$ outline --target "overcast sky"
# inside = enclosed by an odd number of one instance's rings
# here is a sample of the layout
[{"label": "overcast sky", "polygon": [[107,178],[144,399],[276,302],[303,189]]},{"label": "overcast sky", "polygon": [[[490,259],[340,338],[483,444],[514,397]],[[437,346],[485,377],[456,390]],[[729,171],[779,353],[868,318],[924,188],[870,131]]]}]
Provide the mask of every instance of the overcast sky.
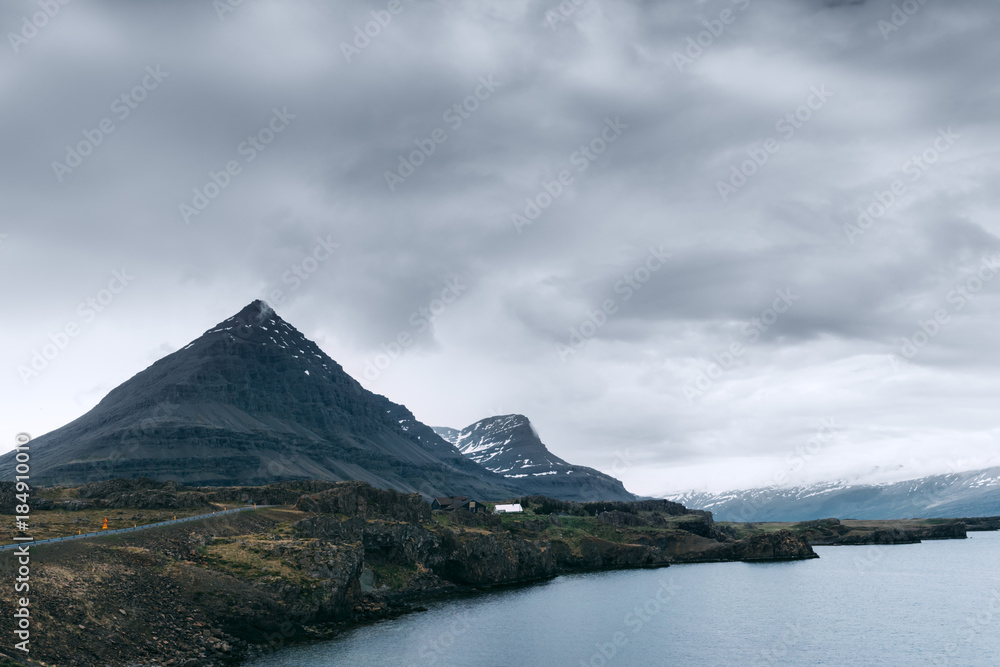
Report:
[{"label": "overcast sky", "polygon": [[261,297],[368,388],[410,408],[425,424],[461,427],[493,414],[525,413],[556,455],[615,474],[635,493],[653,494],[847,478],[880,481],[998,464],[1000,278],[998,175],[1000,140],[1000,2],[955,0],[898,6],[884,0],[568,0],[459,0],[70,2],[4,2],[0,8],[0,269],[3,279],[2,451],[23,431],[37,437],[87,412],[112,388]]}]

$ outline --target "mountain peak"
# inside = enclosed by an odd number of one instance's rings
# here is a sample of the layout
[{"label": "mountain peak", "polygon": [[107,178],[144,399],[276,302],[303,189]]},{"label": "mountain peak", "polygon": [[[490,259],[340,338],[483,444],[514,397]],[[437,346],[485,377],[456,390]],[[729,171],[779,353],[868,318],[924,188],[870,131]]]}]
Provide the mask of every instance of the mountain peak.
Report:
[{"label": "mountain peak", "polygon": [[257,326],[263,326],[265,322],[269,321],[277,326],[279,323],[290,329],[294,328],[289,325],[263,300],[256,299],[242,309],[238,313],[218,324],[215,328],[223,327],[221,326],[234,323],[240,328],[247,329]]},{"label": "mountain peak", "polygon": [[33,442],[40,448],[32,456],[32,478],[54,484],[77,484],[116,477],[144,477],[187,484],[245,485],[297,479],[360,480],[379,487],[436,496],[459,493],[484,498],[504,499],[530,489],[487,471],[465,457],[419,421],[407,409],[363,388],[317,345],[276,314],[265,301],[255,300],[187,345],[162,358],[111,391],[89,413]]},{"label": "mountain peak", "polygon": [[530,479],[535,487],[544,489],[549,495],[563,497],[601,497],[611,499],[635,499],[618,480],[594,469],[571,464],[551,453],[542,441],[528,418],[520,413],[488,417],[462,429],[435,427],[434,431],[443,439],[451,444],[466,457],[487,469],[509,479]]},{"label": "mountain peak", "polygon": [[483,422],[501,422],[510,427],[525,425],[530,425],[530,421],[524,414],[516,414],[498,415],[484,419]]},{"label": "mountain peak", "polygon": [[204,332],[201,337],[183,349],[194,347],[200,342],[224,339],[230,342],[242,341],[265,346],[272,345],[306,354],[321,359],[324,355],[310,340],[280,317],[264,300],[256,299],[237,313]]},{"label": "mountain peak", "polygon": [[233,317],[235,317],[247,320],[252,319],[261,319],[267,316],[272,315],[276,316],[276,313],[266,301],[260,299],[256,299],[246,306]]},{"label": "mountain peak", "polygon": [[[361,480],[378,487],[421,493],[427,497],[459,494],[497,500],[522,495],[542,494],[569,500],[632,499],[619,482],[586,468],[570,466],[547,452],[524,415],[507,415],[484,421],[469,437],[487,446],[496,441],[497,447],[479,457],[491,463],[487,467],[442,439],[404,407],[365,389],[317,345],[276,314],[265,301],[255,300],[187,345],[162,358],[111,391],[86,415],[33,441],[32,480],[50,484],[74,485],[119,477],[143,477],[186,484],[251,485],[296,479]],[[12,451],[0,458],[0,479],[10,478]],[[515,451],[500,459],[514,445]]]}]

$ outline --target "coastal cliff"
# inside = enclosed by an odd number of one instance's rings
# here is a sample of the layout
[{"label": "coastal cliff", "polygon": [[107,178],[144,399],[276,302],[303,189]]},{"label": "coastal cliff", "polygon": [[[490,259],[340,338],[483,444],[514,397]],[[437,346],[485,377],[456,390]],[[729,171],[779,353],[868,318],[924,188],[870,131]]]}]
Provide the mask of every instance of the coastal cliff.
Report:
[{"label": "coastal cliff", "polygon": [[1000,525],[997,517],[976,519],[906,519],[894,521],[882,520],[841,520],[833,518],[793,523],[764,523],[720,524],[733,532],[734,536],[745,537],[782,531],[791,532],[814,546],[912,544],[927,540],[967,538],[967,530],[996,530]]},{"label": "coastal cliff", "polygon": [[[198,489],[208,499],[296,498],[292,504],[134,532],[37,546],[32,550],[32,658],[61,666],[154,664],[183,667],[234,664],[289,642],[325,637],[351,625],[410,612],[423,599],[545,579],[562,573],[665,566],[679,562],[798,559],[817,557],[804,539],[786,530],[739,539],[715,526],[709,512],[688,513],[682,506],[662,500],[604,505],[523,498],[524,514],[503,516],[462,512],[432,512],[419,495],[379,489],[357,482]],[[139,480],[86,491],[84,502],[99,502],[99,495],[151,499]],[[159,488],[153,502],[170,504],[169,491]],[[9,616],[0,617],[0,633],[13,631]],[[0,595],[4,604],[14,605],[9,591]]]}]

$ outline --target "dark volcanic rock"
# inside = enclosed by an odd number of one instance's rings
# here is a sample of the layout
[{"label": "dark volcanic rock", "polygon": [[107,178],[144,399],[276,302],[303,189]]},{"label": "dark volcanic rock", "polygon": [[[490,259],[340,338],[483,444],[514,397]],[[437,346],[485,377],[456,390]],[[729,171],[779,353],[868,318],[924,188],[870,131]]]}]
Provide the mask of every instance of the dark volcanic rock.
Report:
[{"label": "dark volcanic rock", "polygon": [[176,482],[162,482],[143,477],[130,479],[120,478],[100,481],[83,484],[77,491],[77,495],[81,498],[98,498],[105,499],[115,495],[127,494],[145,491],[154,491],[177,492],[180,487]]},{"label": "dark volcanic rock", "polygon": [[345,519],[321,515],[299,521],[295,525],[296,531],[300,534],[335,543],[361,543],[367,559],[404,565],[418,564],[431,566],[442,561],[443,556],[440,552],[441,540],[438,535],[417,524],[366,520],[359,517],[352,517]]},{"label": "dark volcanic rock", "polygon": [[204,493],[212,502],[221,503],[227,502],[254,503],[261,505],[294,505],[303,494],[313,494],[333,488],[342,483],[316,480],[304,480],[300,481],[274,483],[261,486],[203,487],[196,487],[192,489]]},{"label": "dark volcanic rock", "polygon": [[849,534],[842,537],[833,543],[843,545],[881,545],[904,544],[912,544],[919,543],[921,540],[914,532],[895,529],[878,529],[872,531],[856,534]]},{"label": "dark volcanic rock", "polygon": [[966,525],[967,531],[993,531],[1000,530],[1000,517],[979,517],[975,518],[963,518],[958,520]]},{"label": "dark volcanic rock", "polygon": [[631,514],[646,513],[654,513],[666,516],[679,516],[696,514],[704,516],[711,522],[713,513],[701,510],[691,510],[678,503],[666,500],[614,501],[579,502],[557,499],[541,495],[526,495],[513,500],[523,506],[531,506],[536,508],[536,513],[562,513],[581,516],[587,515],[596,516],[605,512],[619,512]]},{"label": "dark volcanic rock", "polygon": [[313,495],[304,495],[297,502],[295,508],[304,511],[331,514],[340,514],[357,517],[361,519],[376,518],[390,518],[397,521],[418,522],[430,520],[432,510],[419,494],[403,494],[393,490],[378,489],[360,482],[341,483],[335,487]]},{"label": "dark volcanic rock", "polygon": [[658,564],[662,565],[669,562],[659,550],[645,545],[615,543],[595,537],[587,537],[580,540],[580,548],[582,559],[582,566],[587,569],[617,569],[639,567],[648,567]]},{"label": "dark volcanic rock", "polygon": [[835,543],[844,545],[877,544],[881,545],[917,543],[925,539],[962,539],[967,537],[966,525],[961,520],[953,520],[935,524],[905,525],[889,528],[880,528],[866,533],[846,534]]},{"label": "dark volcanic rock", "polygon": [[552,554],[542,550],[538,544],[502,534],[471,534],[460,538],[454,536],[443,545],[448,554],[440,566],[435,569],[442,578],[466,585],[492,585],[534,580],[554,576],[557,572],[557,564]]},{"label": "dark volcanic rock", "polygon": [[787,530],[782,530],[777,532],[758,535],[736,542],[733,547],[737,558],[744,561],[771,560],[801,559],[818,557],[808,543],[802,538]]},{"label": "dark volcanic rock", "polygon": [[690,539],[678,538],[678,543],[668,544],[661,541],[658,546],[671,549],[677,552],[676,559],[683,562],[722,561],[765,561],[810,559],[819,557],[804,537],[786,529],[771,533],[760,533],[740,540],[713,544],[706,542],[692,543]]},{"label": "dark volcanic rock", "polygon": [[678,503],[666,500],[642,500],[644,501],[621,502],[586,502],[581,504],[582,510],[593,517],[602,512],[611,511],[619,511],[631,513],[646,512],[656,512],[668,516],[678,516],[699,513],[711,519],[712,513],[701,510],[691,510]]},{"label": "dark volcanic rock", "polygon": [[604,524],[619,527],[648,525],[647,521],[636,514],[627,513],[615,510],[600,513],[597,516],[598,521]]},{"label": "dark volcanic rock", "polygon": [[[91,501],[86,506],[114,508],[155,509],[176,509],[196,507],[208,507],[212,504],[205,494],[182,487],[173,482],[159,482],[146,478],[118,479],[90,483],[82,486],[78,491],[79,498]],[[68,509],[83,509],[69,506],[74,501],[66,501],[63,505]]]},{"label": "dark volcanic rock", "polygon": [[490,529],[500,527],[502,523],[501,515],[482,512],[473,513],[459,510],[447,512],[448,520],[451,524],[469,527],[478,527]]},{"label": "dark volcanic rock", "polygon": [[807,535],[810,542],[814,544],[818,544],[837,543],[842,537],[850,532],[850,528],[842,524],[841,521],[835,518],[825,519],[797,523],[794,527],[803,531]]}]

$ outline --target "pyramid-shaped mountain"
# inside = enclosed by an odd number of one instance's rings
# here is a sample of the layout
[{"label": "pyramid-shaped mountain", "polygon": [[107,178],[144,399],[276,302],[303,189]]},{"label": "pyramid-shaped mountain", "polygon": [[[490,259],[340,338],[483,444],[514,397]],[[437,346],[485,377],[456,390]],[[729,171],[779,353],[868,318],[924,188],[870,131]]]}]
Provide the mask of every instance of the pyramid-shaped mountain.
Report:
[{"label": "pyramid-shaped mountain", "polygon": [[[362,480],[381,487],[433,496],[463,494],[486,500],[497,500],[533,491],[531,487],[492,473],[468,459],[414,417],[409,410],[363,388],[316,345],[258,300],[179,350],[167,356],[113,390],[86,415],[32,442],[32,482],[71,485],[112,478],[146,476],[158,480],[203,485],[248,485],[295,479]],[[2,475],[14,470],[10,454],[0,457]]]},{"label": "pyramid-shaped mountain", "polygon": [[527,417],[515,414],[485,418],[461,430],[445,427],[435,427],[434,431],[457,448],[463,455],[504,478],[535,489],[535,493],[570,500],[585,501],[597,498],[605,500],[636,500],[635,496],[628,492],[620,481],[595,469],[571,464],[552,454],[543,443]]}]

